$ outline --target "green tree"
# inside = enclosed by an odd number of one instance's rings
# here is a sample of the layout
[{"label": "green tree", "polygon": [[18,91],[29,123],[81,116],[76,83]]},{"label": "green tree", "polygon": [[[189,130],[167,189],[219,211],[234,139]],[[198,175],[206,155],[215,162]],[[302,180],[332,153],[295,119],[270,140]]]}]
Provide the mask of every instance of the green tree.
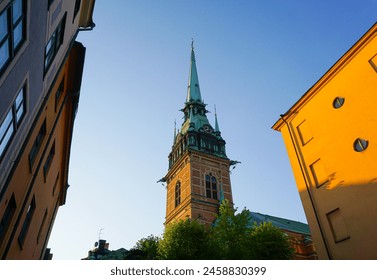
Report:
[{"label": "green tree", "polygon": [[204,225],[195,220],[186,219],[175,222],[167,226],[163,235],[163,239],[159,243],[158,250],[160,258],[169,260],[208,259],[214,258],[211,240],[209,232]]},{"label": "green tree", "polygon": [[139,258],[142,259],[149,260],[153,260],[158,259],[158,245],[161,239],[160,237],[152,235],[148,236],[148,237],[140,239],[136,244],[131,250],[132,251],[139,252]]},{"label": "green tree", "polygon": [[219,212],[212,231],[212,237],[217,245],[219,252],[219,258],[224,259],[250,259],[252,255],[250,243],[251,243],[250,237],[252,230],[250,226],[251,220],[249,211],[247,209],[243,209],[241,213],[235,214],[236,210],[230,207],[228,200],[224,200],[220,206]]},{"label": "green tree", "polygon": [[273,260],[282,260],[291,259],[293,256],[294,250],[289,242],[288,238],[281,230],[274,226],[273,226],[271,222],[264,222],[258,225],[254,223],[253,229],[251,235],[251,242],[253,249],[254,259]]},{"label": "green tree", "polygon": [[220,206],[218,217],[213,228],[212,235],[219,249],[221,259],[290,259],[293,254],[293,249],[290,244],[286,235],[281,230],[270,223],[252,224],[250,212],[245,207],[240,213],[236,214],[236,209],[231,208],[227,200],[224,200]]},{"label": "green tree", "polygon": [[290,259],[293,255],[293,249],[290,244],[288,238],[281,230],[270,223],[252,224],[250,211],[245,208],[239,213],[229,205],[229,201],[225,200],[220,205],[219,213],[213,227],[207,227],[196,220],[187,219],[178,221],[168,225],[165,229],[162,239],[152,235],[138,241],[136,245],[130,250],[127,259],[166,259],[170,260],[201,259],[222,259],[226,260],[231,259]]}]

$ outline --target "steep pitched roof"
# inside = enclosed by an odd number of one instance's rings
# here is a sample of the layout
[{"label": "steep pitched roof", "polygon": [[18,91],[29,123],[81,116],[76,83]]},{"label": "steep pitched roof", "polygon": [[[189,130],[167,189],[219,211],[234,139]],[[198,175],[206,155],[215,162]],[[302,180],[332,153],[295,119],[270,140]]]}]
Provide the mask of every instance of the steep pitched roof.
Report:
[{"label": "steep pitched roof", "polygon": [[196,65],[195,55],[194,50],[193,43],[192,41],[191,56],[190,71],[189,75],[188,90],[187,95],[186,102],[202,102],[201,94],[200,91],[198,75]]},{"label": "steep pitched roof", "polygon": [[259,224],[263,222],[270,222],[275,226],[283,230],[287,230],[293,232],[304,234],[307,235],[311,235],[310,230],[308,225],[304,223],[287,219],[277,217],[263,214],[255,212],[250,212],[251,217],[252,221],[257,223]]}]

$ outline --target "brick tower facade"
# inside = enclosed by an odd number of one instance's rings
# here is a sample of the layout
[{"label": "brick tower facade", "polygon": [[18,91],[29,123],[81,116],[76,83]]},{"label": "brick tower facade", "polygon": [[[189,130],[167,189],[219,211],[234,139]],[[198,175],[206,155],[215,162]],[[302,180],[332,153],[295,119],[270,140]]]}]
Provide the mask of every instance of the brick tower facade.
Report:
[{"label": "brick tower facade", "polygon": [[182,110],[184,114],[184,122],[179,130],[174,129],[174,139],[171,153],[169,155],[169,169],[167,174],[163,179],[167,184],[166,218],[165,225],[177,220],[188,218],[199,220],[201,223],[210,224],[215,220],[221,200],[226,199],[233,205],[232,194],[229,169],[231,165],[237,163],[228,159],[225,149],[225,142],[220,133],[216,112],[215,115],[215,123],[214,128],[209,122],[206,115],[208,112],[201,96],[197,72],[193,45],[192,44],[191,55],[191,60],[187,96],[184,108]]}]

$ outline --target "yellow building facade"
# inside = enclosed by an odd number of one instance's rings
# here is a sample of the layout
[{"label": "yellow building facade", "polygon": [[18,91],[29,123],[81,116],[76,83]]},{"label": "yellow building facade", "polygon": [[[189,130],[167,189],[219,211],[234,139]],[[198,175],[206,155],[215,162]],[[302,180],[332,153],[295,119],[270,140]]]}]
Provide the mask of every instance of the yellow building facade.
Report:
[{"label": "yellow building facade", "polygon": [[275,123],[272,128],[282,133],[300,196],[318,254],[319,259],[377,259],[377,223],[377,158],[377,116],[376,112],[377,96],[377,23],[348,51]]}]

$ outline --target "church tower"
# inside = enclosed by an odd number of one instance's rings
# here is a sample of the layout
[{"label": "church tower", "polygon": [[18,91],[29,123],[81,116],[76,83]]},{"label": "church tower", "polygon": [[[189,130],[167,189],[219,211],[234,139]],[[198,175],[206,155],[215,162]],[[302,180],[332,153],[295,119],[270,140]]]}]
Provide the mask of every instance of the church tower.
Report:
[{"label": "church tower", "polygon": [[203,101],[200,90],[194,50],[192,42],[191,51],[191,57],[187,96],[183,109],[184,119],[182,126],[178,131],[174,127],[174,139],[171,153],[169,155],[169,169],[167,174],[163,179],[167,185],[166,219],[165,226],[173,221],[187,218],[196,219],[205,224],[210,224],[214,221],[219,209],[220,202],[225,198],[233,205],[229,167],[236,162],[228,160],[225,148],[225,142],[221,135],[215,110],[215,126],[211,125],[207,118],[207,114],[206,105]]}]

